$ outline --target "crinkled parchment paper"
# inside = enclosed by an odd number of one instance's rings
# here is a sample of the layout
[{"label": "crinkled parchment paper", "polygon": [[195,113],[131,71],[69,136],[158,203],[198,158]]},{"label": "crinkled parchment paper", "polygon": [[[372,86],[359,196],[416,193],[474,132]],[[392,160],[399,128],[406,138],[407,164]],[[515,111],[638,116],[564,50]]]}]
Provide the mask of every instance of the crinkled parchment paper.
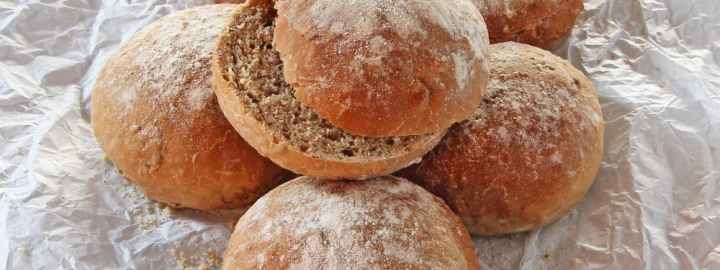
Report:
[{"label": "crinkled parchment paper", "polygon": [[[590,75],[598,89],[607,123],[605,159],[599,176],[587,198],[572,213],[555,224],[533,232],[502,237],[475,239],[478,256],[486,269],[720,269],[720,59],[720,0],[588,0],[571,37],[554,51]],[[0,0],[0,269],[215,269],[229,234],[230,215],[169,209],[147,200],[115,172],[94,140],[88,121],[86,105],[97,71],[115,49],[143,26],[174,11],[209,2],[181,0],[100,1],[96,0]]]}]

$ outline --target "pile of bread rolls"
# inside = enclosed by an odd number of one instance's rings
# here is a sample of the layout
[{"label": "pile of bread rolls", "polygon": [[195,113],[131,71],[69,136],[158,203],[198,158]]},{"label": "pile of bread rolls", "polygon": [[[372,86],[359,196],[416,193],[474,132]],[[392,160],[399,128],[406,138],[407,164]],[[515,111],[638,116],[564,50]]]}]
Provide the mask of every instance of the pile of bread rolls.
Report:
[{"label": "pile of bread rolls", "polygon": [[540,48],[513,42],[492,44],[488,42],[517,41],[547,47],[568,33],[583,4],[578,0],[465,0],[443,1],[417,0],[252,0],[241,5],[225,4],[202,6],[166,16],[135,35],[104,65],[92,95],[92,123],[98,142],[123,175],[142,189],[149,198],[177,207],[208,209],[250,207],[238,222],[225,254],[223,269],[479,269],[470,235],[496,235],[530,230],[550,223],[566,214],[588,191],[599,169],[603,150],[603,120],[595,89],[586,76],[565,61]]}]

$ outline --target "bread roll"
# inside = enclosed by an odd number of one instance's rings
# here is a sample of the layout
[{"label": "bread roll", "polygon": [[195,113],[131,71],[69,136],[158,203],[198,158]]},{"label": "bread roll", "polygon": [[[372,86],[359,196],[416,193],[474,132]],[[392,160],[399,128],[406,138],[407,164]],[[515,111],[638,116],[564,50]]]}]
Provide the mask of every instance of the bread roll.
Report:
[{"label": "bread roll", "polygon": [[126,43],[103,67],[92,94],[92,123],[98,142],[108,156],[129,180],[136,184],[152,199],[178,207],[202,209],[247,207],[268,190],[279,184],[283,170],[261,156],[237,134],[221,112],[211,88],[210,60],[218,37],[231,13],[238,5],[210,5],[179,12],[161,19],[145,28]]},{"label": "bread roll", "polygon": [[257,269],[310,269],[314,270],[333,269],[445,269],[449,270],[470,269],[479,269],[472,242],[461,222],[441,200],[419,187],[403,179],[388,176],[366,181],[329,181],[303,177],[291,181],[271,191],[248,210],[237,224],[225,254],[222,270]]},{"label": "bread roll", "polygon": [[432,134],[413,136],[374,138],[351,135],[334,126],[298,101],[294,95],[295,90],[284,80],[282,73],[283,63],[272,45],[275,16],[269,1],[253,1],[235,14],[231,24],[222,36],[213,65],[215,90],[224,113],[240,134],[263,155],[280,165],[299,174],[320,177],[361,179],[389,174],[407,166],[420,158],[438,143],[445,131],[439,131]]},{"label": "bread roll", "polygon": [[574,25],[576,18],[583,9],[583,0],[474,0],[479,7],[487,25],[491,43],[514,41],[529,44],[548,49],[557,41],[568,35]]},{"label": "bread roll", "polygon": [[480,15],[469,0],[437,1],[397,0],[277,0],[278,20],[275,32],[275,44],[284,63],[284,74],[299,101],[311,108],[329,122],[351,134],[377,137],[415,135],[438,132],[470,116],[485,91],[488,71],[486,57],[488,40],[486,28]]},{"label": "bread roll", "polygon": [[516,43],[504,43],[490,46],[491,75],[488,94],[471,119],[454,126],[436,149],[425,157],[421,163],[400,173],[443,198],[465,223],[471,233],[479,235],[492,235],[524,231],[540,227],[565,215],[584,195],[591,186],[600,166],[603,153],[603,136],[604,122],[595,89],[589,79],[567,62],[542,49]]}]

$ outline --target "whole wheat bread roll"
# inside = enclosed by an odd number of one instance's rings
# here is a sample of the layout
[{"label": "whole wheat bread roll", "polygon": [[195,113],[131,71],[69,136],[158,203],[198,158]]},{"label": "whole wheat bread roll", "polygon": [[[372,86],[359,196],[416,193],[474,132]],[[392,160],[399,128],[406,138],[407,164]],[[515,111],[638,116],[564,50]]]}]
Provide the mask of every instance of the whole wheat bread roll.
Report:
[{"label": "whole wheat bread roll", "polygon": [[474,0],[479,8],[486,22],[491,43],[497,43],[509,41],[514,41],[529,44],[543,48],[548,49],[557,41],[567,36],[574,25],[576,18],[583,9],[583,0]]},{"label": "whole wheat bread roll", "polygon": [[92,123],[97,139],[107,156],[128,179],[139,186],[149,198],[175,206],[200,209],[248,207],[265,192],[279,184],[283,170],[261,156],[237,134],[220,110],[211,88],[210,61],[218,38],[236,5],[210,5],[191,9],[167,16],[148,26],[134,36],[115,54],[107,61],[98,78],[92,96]]},{"label": "whole wheat bread roll", "polygon": [[364,181],[331,181],[302,177],[288,182],[273,190],[256,202],[238,222],[225,254],[222,270],[257,269],[311,269],[315,270],[334,269],[352,270],[357,269],[479,269],[472,242],[468,233],[460,221],[442,201],[418,186],[400,178],[388,176]]},{"label": "whole wheat bread roll", "polygon": [[423,162],[400,173],[443,198],[465,223],[471,233],[479,235],[493,235],[529,230],[552,222],[564,215],[581,199],[591,186],[600,166],[603,153],[603,137],[604,123],[596,92],[590,80],[564,60],[538,48],[517,43],[501,43],[490,47],[491,72],[488,93],[472,118],[453,127],[437,148],[425,157]]},{"label": "whole wheat bread roll", "polygon": [[235,14],[230,25],[222,35],[213,64],[215,90],[222,110],[239,133],[262,154],[283,167],[302,175],[332,178],[344,178],[361,179],[389,174],[407,166],[418,160],[435,146],[444,134],[444,130],[430,134],[413,136],[373,138],[351,135],[334,126],[297,100],[294,95],[295,89],[286,82],[283,76],[283,63],[272,43],[275,24],[275,14],[270,1],[251,1]]},{"label": "whole wheat bread roll", "polygon": [[336,126],[351,134],[376,137],[414,135],[438,132],[470,116],[485,91],[488,71],[486,57],[488,40],[486,27],[480,14],[470,0],[436,1],[398,0],[277,0],[278,20],[275,32],[275,44],[284,62],[284,73],[287,80],[294,88],[297,99]]}]

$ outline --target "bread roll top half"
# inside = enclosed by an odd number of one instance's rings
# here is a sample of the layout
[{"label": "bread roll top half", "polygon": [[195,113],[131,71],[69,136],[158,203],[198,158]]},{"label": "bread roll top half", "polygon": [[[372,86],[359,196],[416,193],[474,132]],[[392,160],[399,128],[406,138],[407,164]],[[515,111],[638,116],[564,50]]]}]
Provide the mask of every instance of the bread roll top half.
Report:
[{"label": "bread roll top half", "polygon": [[278,0],[276,4],[278,16],[275,32],[275,44],[284,63],[284,76],[294,89],[297,99],[334,125],[351,134],[378,137],[415,135],[439,132],[469,117],[477,106],[486,88],[488,69],[486,56],[488,43],[487,31],[481,15],[470,0],[439,1],[394,0]]}]

